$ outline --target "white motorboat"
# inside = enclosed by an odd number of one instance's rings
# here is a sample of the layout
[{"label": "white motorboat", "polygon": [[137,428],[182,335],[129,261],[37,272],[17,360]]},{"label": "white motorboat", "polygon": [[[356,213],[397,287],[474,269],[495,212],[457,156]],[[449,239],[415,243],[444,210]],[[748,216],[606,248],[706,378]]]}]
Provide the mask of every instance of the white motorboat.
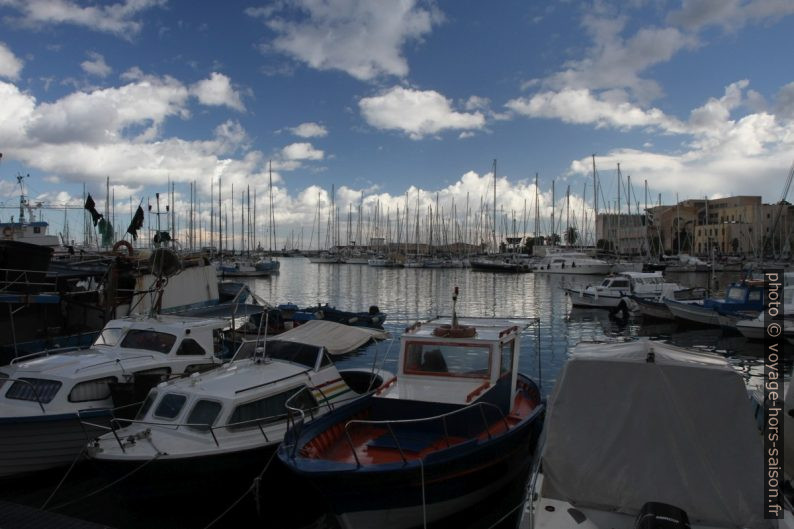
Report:
[{"label": "white motorboat", "polygon": [[143,463],[152,462],[125,485],[132,490],[145,488],[150,494],[183,487],[203,488],[216,481],[221,472],[246,485],[262,468],[252,461],[265,461],[267,452],[272,452],[281,441],[288,427],[286,403],[302,409],[308,417],[320,417],[337,406],[376,389],[393,376],[388,372],[363,369],[337,370],[324,347],[279,340],[243,342],[233,361],[214,371],[160,384],[149,393],[135,420],[114,420],[114,431],[101,436],[90,443],[86,453],[104,473],[114,477],[125,475]]},{"label": "white motorboat", "polygon": [[578,289],[564,289],[569,295],[574,306],[597,308],[617,308],[621,301],[628,296],[633,296],[643,298],[657,298],[661,296],[672,296],[675,291],[687,289],[679,284],[665,282],[661,272],[644,273],[640,272],[623,272],[606,278],[598,286],[591,285]]},{"label": "white motorboat", "polygon": [[552,253],[543,258],[532,270],[534,273],[549,274],[603,275],[604,276],[609,274],[611,265],[603,260],[590,257],[584,253],[576,252],[561,252],[557,253]]},{"label": "white motorboat", "polygon": [[104,430],[85,427],[80,420],[107,425],[112,417],[114,402],[112,390],[144,395],[149,388],[161,380],[204,371],[220,365],[221,361],[216,355],[222,352],[222,330],[229,325],[225,320],[193,318],[163,315],[154,317],[131,317],[109,321],[91,348],[61,353],[45,352],[15,359],[11,365],[0,367],[0,478],[69,464],[78,456],[88,441]]},{"label": "white motorboat", "polygon": [[750,410],[743,378],[722,356],[694,352],[650,340],[615,344],[581,344],[576,347],[559,376],[550,400],[545,426],[545,445],[528,489],[521,529],[618,529],[664,527],[772,529],[776,524],[764,519],[763,446]]}]

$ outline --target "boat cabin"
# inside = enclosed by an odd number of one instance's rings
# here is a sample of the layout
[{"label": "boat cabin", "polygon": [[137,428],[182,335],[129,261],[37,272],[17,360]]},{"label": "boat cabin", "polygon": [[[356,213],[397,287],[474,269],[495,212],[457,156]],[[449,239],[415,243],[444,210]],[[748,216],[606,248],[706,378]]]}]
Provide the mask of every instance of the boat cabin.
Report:
[{"label": "boat cabin", "polygon": [[9,365],[0,368],[0,407],[12,409],[15,415],[59,410],[64,411],[111,406],[111,385],[129,381],[141,374],[167,378],[204,370],[221,364],[217,356],[223,349],[222,331],[229,325],[224,320],[206,319],[163,315],[156,318],[142,317],[131,317],[109,321],[90,349],[62,352],[41,352],[17,358]]},{"label": "boat cabin", "polygon": [[661,272],[654,272],[650,273],[642,272],[623,272],[612,276],[606,277],[596,290],[618,290],[627,294],[629,292],[638,294],[653,293],[660,293],[664,284],[664,279]]},{"label": "boat cabin", "polygon": [[763,282],[744,281],[731,284],[726,288],[724,299],[706,299],[702,305],[707,308],[712,308],[718,311],[759,311],[763,310],[764,295]]},{"label": "boat cabin", "polygon": [[509,410],[516,388],[520,347],[519,333],[531,323],[528,319],[459,318],[457,328],[452,325],[452,318],[445,317],[415,324],[406,330],[402,337],[398,374],[379,395],[383,399],[440,403],[463,406],[483,398],[505,410]]}]

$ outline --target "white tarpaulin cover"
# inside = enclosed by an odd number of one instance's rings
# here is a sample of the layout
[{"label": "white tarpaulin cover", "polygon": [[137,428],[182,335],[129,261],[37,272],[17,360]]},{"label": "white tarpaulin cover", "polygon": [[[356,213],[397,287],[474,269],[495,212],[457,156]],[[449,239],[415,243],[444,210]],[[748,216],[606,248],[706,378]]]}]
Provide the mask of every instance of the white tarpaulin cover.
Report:
[{"label": "white tarpaulin cover", "polygon": [[[639,341],[619,344],[582,344],[575,349],[557,381],[546,417],[546,442],[542,453],[543,496],[569,502],[575,506],[613,511],[634,515],[649,501],[668,503],[685,510],[691,522],[717,526],[761,528],[772,527],[771,521],[764,520],[762,440],[753,418],[747,392],[741,376],[721,358],[715,355],[695,353],[656,342]],[[646,362],[649,352],[654,352],[654,363]]]},{"label": "white tarpaulin cover", "polygon": [[389,333],[382,330],[360,327],[356,327],[325,320],[311,320],[303,324],[278,335],[273,339],[275,339],[325,347],[329,354],[336,355],[354,351],[371,340],[382,340],[390,337]]}]

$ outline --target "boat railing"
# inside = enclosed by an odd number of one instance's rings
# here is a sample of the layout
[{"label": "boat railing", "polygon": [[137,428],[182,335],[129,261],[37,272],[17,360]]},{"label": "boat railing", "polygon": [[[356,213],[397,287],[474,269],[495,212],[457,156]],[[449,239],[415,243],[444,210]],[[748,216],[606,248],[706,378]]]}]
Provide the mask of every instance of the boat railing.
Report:
[{"label": "boat railing", "polygon": [[[122,428],[132,425],[152,426],[165,429],[176,430],[182,427],[188,427],[200,432],[208,432],[211,436],[216,447],[220,447],[220,440],[215,431],[241,429],[251,426],[256,426],[263,437],[266,443],[270,443],[271,439],[263,427],[263,424],[279,423],[286,419],[289,428],[290,409],[285,413],[219,425],[212,425],[203,423],[148,421],[135,419],[119,418],[115,417],[111,418],[109,427],[96,424],[81,420],[81,424],[92,426],[112,432],[122,453],[126,453],[123,442],[118,433]],[[325,405],[318,406],[306,409],[312,418]],[[112,409],[115,411],[123,408],[142,404],[139,402]],[[347,401],[355,399],[338,399],[336,403]],[[292,409],[304,413],[303,409],[293,407]],[[332,402],[329,409],[333,409]],[[330,401],[326,398],[326,404]]]},{"label": "boat railing", "polygon": [[122,362],[129,360],[135,360],[144,358],[148,358],[153,360],[157,357],[147,354],[143,355],[132,356],[124,358],[117,358],[96,363],[78,368],[75,371],[75,373],[88,369],[90,369],[109,364],[115,363],[121,365],[123,370]]},{"label": "boat railing", "polygon": [[28,275],[34,276],[38,279],[46,274],[46,270],[31,270],[4,268],[0,268],[0,272],[3,276],[3,280],[0,283],[0,292],[4,292],[9,290],[14,286],[19,285],[47,287],[55,288],[56,281],[43,282],[39,280],[34,281]]},{"label": "boat railing", "polygon": [[[46,413],[44,406],[37,389],[34,384],[27,380],[19,378],[7,378],[3,377],[5,378],[0,378],[0,388],[7,382],[19,382],[29,386],[32,390],[36,401],[41,409],[42,413]],[[29,400],[27,399],[19,399],[22,400]]]},{"label": "boat railing", "polygon": [[[347,403],[377,391],[377,389],[373,389],[372,391],[352,397],[336,399],[329,398],[321,388],[316,387],[305,386],[287,399],[285,406],[287,410],[287,414],[288,430],[294,430],[297,439],[305,422],[305,415],[308,411],[310,415],[310,419],[314,419],[315,415],[321,408],[326,407],[329,412],[334,410],[336,405]],[[324,402],[310,408],[303,408],[293,405],[293,400],[302,393],[308,391],[317,390],[320,394]]]},{"label": "boat railing", "polygon": [[486,402],[477,402],[456,410],[435,416],[412,419],[380,420],[354,419],[347,422],[344,427],[344,433],[358,467],[362,467],[350,433],[350,427],[354,425],[366,425],[385,426],[393,440],[399,452],[404,465],[409,462],[394,430],[393,426],[398,425],[426,423],[439,420],[443,425],[444,437],[448,449],[451,445],[449,439],[449,431],[447,421],[449,417],[467,412],[478,407],[483,423],[485,432],[490,440],[492,436],[485,412],[485,408],[493,408],[498,412],[505,427],[505,431],[509,430],[509,424],[503,410],[497,405]]},{"label": "boat railing", "polygon": [[66,347],[60,347],[31,353],[13,358],[9,363],[9,365],[13,365],[25,361],[37,358],[42,357],[84,349],[87,347],[73,346],[68,346]]}]

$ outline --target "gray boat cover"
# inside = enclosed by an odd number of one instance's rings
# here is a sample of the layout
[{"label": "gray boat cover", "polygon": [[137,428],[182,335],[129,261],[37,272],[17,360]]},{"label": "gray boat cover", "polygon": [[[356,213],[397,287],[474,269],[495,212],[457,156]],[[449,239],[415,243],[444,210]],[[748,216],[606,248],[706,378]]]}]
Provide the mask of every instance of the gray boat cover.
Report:
[{"label": "gray boat cover", "polygon": [[275,339],[325,347],[329,354],[336,355],[347,353],[355,350],[372,340],[383,340],[389,338],[390,334],[386,331],[368,328],[356,327],[325,320],[311,320],[301,325],[277,335]]},{"label": "gray boat cover", "polygon": [[[706,353],[696,353],[650,340],[615,344],[579,344],[564,367],[553,391],[546,419],[546,440],[542,454],[543,496],[568,502],[576,506],[636,515],[644,504],[651,501],[672,504],[686,511],[691,522],[724,527],[773,528],[771,521],[764,520],[762,440],[753,418],[743,378],[721,357]],[[649,353],[653,353],[653,363],[647,361]]]}]

